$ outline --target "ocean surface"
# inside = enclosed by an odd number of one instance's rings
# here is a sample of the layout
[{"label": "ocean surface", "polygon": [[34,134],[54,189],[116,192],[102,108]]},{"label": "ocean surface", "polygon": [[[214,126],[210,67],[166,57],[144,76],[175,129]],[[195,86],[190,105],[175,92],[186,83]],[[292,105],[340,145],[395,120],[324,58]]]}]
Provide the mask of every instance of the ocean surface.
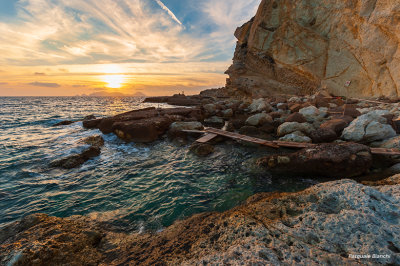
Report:
[{"label": "ocean surface", "polygon": [[86,215],[125,231],[154,231],[161,230],[175,221],[204,211],[224,211],[241,203],[256,192],[282,191],[298,191],[316,183],[316,181],[294,178],[274,177],[253,167],[251,161],[255,158],[268,155],[268,149],[242,146],[228,142],[217,146],[214,154],[206,158],[200,158],[188,152],[189,145],[180,145],[164,140],[148,145],[122,142],[114,134],[104,135],[105,143],[100,156],[89,161],[79,168],[67,170],[48,167],[49,163],[68,155],[77,153],[86,147],[79,141],[88,136],[101,134],[100,130],[85,130],[80,122],[68,126],[52,127],[55,123],[65,120],[77,120],[92,114],[98,117],[110,116],[127,111],[153,106],[168,107],[173,106],[154,104],[144,104],[141,98],[71,97],[0,97],[0,228],[29,214],[40,212],[60,217],[75,215]]}]

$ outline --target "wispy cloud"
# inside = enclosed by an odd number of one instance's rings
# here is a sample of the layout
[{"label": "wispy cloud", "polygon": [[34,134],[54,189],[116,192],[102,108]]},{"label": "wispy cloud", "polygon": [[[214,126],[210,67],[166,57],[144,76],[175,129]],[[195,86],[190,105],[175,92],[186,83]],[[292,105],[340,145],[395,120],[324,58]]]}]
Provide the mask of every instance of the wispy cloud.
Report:
[{"label": "wispy cloud", "polygon": [[57,88],[61,87],[60,86],[60,84],[56,83],[51,83],[37,82],[33,82],[28,84],[29,85],[39,87]]},{"label": "wispy cloud", "polygon": [[176,16],[164,3],[159,0],[155,0],[158,5],[169,14],[170,17],[180,25],[184,25],[182,23]]},{"label": "wispy cloud", "polygon": [[39,72],[35,72],[34,75],[37,76],[45,76],[46,74],[47,73]]}]

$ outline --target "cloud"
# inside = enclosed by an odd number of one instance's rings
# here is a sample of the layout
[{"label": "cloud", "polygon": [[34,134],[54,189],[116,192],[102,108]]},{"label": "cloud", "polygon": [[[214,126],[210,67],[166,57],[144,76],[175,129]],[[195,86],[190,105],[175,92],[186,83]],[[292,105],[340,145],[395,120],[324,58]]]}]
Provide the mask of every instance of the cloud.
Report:
[{"label": "cloud", "polygon": [[0,85],[7,85],[9,83],[5,82],[0,82]]},{"label": "cloud", "polygon": [[57,83],[52,83],[36,82],[31,82],[33,83],[28,83],[28,85],[40,87],[42,87],[57,88],[61,86]]},{"label": "cloud", "polygon": [[180,25],[184,25],[182,23],[170,9],[166,6],[165,5],[164,3],[159,0],[155,0],[158,5],[164,10],[167,12],[170,17]]},{"label": "cloud", "polygon": [[37,76],[44,76],[47,74],[45,73],[39,72],[35,72],[34,75]]},{"label": "cloud", "polygon": [[76,84],[78,85],[72,85],[73,88],[83,88],[88,86],[86,85],[82,85]]}]

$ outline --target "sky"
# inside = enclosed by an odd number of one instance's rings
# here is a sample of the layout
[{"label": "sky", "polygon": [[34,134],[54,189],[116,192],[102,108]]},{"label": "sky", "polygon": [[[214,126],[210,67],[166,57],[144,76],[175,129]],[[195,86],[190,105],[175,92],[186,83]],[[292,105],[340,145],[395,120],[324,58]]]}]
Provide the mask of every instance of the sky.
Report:
[{"label": "sky", "polygon": [[0,0],[0,96],[69,96],[85,94],[120,93],[129,95],[140,93],[150,96],[157,95],[170,95],[183,91],[189,95],[204,89],[224,86],[227,77],[224,73],[231,63],[236,40],[233,34],[236,28],[255,15],[260,0]]}]

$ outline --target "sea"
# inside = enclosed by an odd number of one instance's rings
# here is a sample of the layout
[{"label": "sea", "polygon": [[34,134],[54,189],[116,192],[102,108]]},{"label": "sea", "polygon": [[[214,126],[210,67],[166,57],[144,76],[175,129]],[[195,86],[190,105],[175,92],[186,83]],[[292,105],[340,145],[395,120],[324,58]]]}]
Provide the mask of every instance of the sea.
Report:
[{"label": "sea", "polygon": [[[172,142],[165,139],[149,144],[127,143],[119,139],[113,134],[104,135],[98,130],[83,129],[81,121],[67,126],[52,127],[57,123],[64,120],[79,120],[88,115],[94,115],[99,118],[110,116],[129,111],[153,106],[167,108],[174,107],[164,104],[143,103],[143,98],[127,97],[0,97],[0,228],[18,220],[27,215],[35,213],[43,213],[59,217],[68,217],[74,215],[86,215],[119,230],[129,232],[145,232],[162,230],[176,221],[200,212],[224,211],[242,203],[249,197],[259,192],[282,191],[286,192],[299,191],[319,181],[292,177],[274,176],[254,166],[254,159],[271,154],[268,148],[240,145],[232,141],[217,145],[215,153],[202,159],[188,151],[192,140],[185,144]],[[106,142],[99,157],[94,158],[77,168],[69,170],[49,167],[50,162],[79,152],[88,147],[80,141],[91,135],[102,135]]]}]

